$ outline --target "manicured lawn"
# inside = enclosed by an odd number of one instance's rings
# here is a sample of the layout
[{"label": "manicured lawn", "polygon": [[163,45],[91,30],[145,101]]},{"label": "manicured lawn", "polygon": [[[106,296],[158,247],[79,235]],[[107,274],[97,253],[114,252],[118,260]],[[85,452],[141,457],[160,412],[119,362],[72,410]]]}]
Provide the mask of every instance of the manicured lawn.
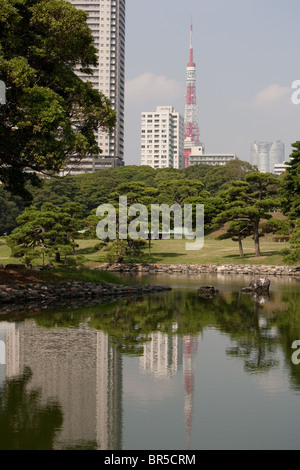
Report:
[{"label": "manicured lawn", "polygon": [[[212,237],[206,237],[204,247],[200,250],[186,250],[186,240],[154,240],[151,244],[151,256],[148,255],[148,245],[145,245],[143,257],[135,260],[137,262],[159,263],[214,264],[255,264],[278,265],[284,265],[283,256],[280,252],[283,248],[289,248],[289,242],[280,243],[272,241],[272,237],[266,237],[261,239],[261,251],[262,255],[259,259],[255,257],[254,245],[252,237],[243,241],[245,257],[240,259],[237,243],[230,240],[219,240]],[[81,264],[87,267],[93,267],[100,263],[105,262],[105,252],[102,250],[96,250],[95,246],[100,240],[78,240],[78,246],[75,257],[69,257],[69,264],[76,265],[75,258],[77,257],[77,264]],[[10,257],[10,249],[6,246],[4,237],[0,241],[0,263],[4,264],[21,262],[18,260]],[[35,260],[33,264],[41,264],[41,260]]]},{"label": "manicured lawn", "polygon": [[[284,265],[283,256],[280,252],[283,248],[288,248],[290,243],[284,242],[280,243],[272,241],[271,237],[261,239],[261,252],[262,256],[258,258],[255,257],[254,243],[251,237],[243,242],[245,257],[240,259],[238,248],[238,244],[230,240],[218,240],[211,237],[207,237],[202,250],[186,250],[186,240],[154,240],[151,244],[151,256],[148,255],[148,246],[145,246],[143,259],[136,259],[137,262],[161,263],[206,264],[255,264],[278,265]],[[96,252],[93,248],[96,242],[89,240],[86,241],[82,240],[79,243],[80,247],[78,253],[84,254],[87,260],[87,265],[91,267],[96,264],[105,261],[105,253],[101,251]]]},{"label": "manicured lawn", "polygon": [[0,240],[0,264],[7,265],[5,264],[12,263],[16,263],[19,261],[14,258],[11,257],[11,252],[10,248],[6,245],[5,238],[6,237],[1,237]]},{"label": "manicured lawn", "polygon": [[256,259],[255,254],[253,239],[246,239],[243,244],[244,248],[244,258],[240,258],[237,243],[230,240],[217,240],[213,238],[206,238],[202,250],[188,251],[185,248],[185,240],[160,240],[153,242],[153,246],[151,250],[153,262],[200,264],[258,264],[279,265],[284,264],[283,257],[280,253],[281,250],[288,247],[289,243],[280,243],[274,242],[270,239],[261,240],[261,257]]}]

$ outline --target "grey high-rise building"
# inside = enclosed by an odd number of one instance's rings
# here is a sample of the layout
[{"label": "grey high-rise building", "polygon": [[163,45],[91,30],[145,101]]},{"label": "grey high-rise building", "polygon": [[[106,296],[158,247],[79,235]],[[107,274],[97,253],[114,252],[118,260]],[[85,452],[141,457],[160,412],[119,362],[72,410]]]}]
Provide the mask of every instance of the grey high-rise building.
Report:
[{"label": "grey high-rise building", "polygon": [[117,116],[117,122],[112,135],[99,130],[97,134],[97,142],[103,153],[96,157],[88,157],[84,159],[78,164],[68,166],[68,172],[73,174],[96,171],[100,169],[120,166],[124,165],[124,106],[125,82],[125,0],[69,0],[75,7],[84,10],[88,15],[87,22],[92,31],[94,40],[94,44],[98,51],[98,63],[97,67],[92,67],[93,72],[92,76],[83,74],[78,69],[76,72],[80,78],[85,81],[90,81],[95,89],[104,93],[110,100],[113,108],[116,112]]},{"label": "grey high-rise building", "polygon": [[251,144],[251,148],[250,163],[258,168],[259,172],[265,172],[274,173],[274,166],[283,163],[285,160],[285,149],[284,144],[279,140],[271,142],[256,141]]}]

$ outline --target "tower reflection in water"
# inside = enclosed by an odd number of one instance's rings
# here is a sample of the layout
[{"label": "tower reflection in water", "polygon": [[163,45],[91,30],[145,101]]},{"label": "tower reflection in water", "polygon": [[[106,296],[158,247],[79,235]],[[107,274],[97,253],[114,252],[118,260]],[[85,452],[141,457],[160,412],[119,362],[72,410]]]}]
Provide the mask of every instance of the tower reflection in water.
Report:
[{"label": "tower reflection in water", "polygon": [[[123,412],[122,408],[123,392],[123,373],[122,356],[110,343],[108,335],[101,331],[90,328],[87,323],[81,323],[78,328],[46,328],[38,326],[34,321],[29,320],[17,323],[0,322],[0,344],[5,357],[0,365],[0,386],[4,385],[6,381],[20,377],[26,368],[30,369],[32,375],[26,385],[29,393],[38,390],[40,394],[41,405],[54,402],[58,403],[62,411],[63,418],[61,427],[57,430],[53,444],[53,449],[91,448],[105,450],[122,449]],[[141,368],[161,377],[170,377],[182,369],[184,393],[184,411],[187,442],[187,449],[190,448],[192,428],[194,382],[194,366],[197,353],[198,337],[190,335],[181,336],[176,334],[176,323],[172,328],[172,334],[153,332],[143,346],[143,355],[139,358]]]}]

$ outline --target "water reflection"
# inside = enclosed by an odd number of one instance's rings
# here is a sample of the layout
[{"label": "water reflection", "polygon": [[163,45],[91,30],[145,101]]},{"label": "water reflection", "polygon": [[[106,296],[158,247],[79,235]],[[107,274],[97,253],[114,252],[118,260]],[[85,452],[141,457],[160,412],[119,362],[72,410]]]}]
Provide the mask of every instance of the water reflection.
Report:
[{"label": "water reflection", "polygon": [[[175,289],[170,292],[74,310],[43,312],[30,319],[27,314],[15,321],[13,316],[0,323],[1,360],[0,365],[0,448],[107,449],[122,449],[127,438],[124,434],[124,384],[130,380],[124,373],[124,358],[134,358],[140,370],[134,370],[135,378],[144,371],[160,381],[166,378],[170,380],[167,396],[160,395],[166,406],[172,388],[178,381],[178,376],[182,377],[180,396],[174,393],[174,413],[181,409],[183,414],[185,442],[181,441],[177,448],[193,449],[193,429],[199,409],[199,398],[195,399],[195,385],[199,379],[199,343],[206,331],[217,331],[220,338],[227,338],[226,344],[220,341],[224,358],[243,364],[244,374],[255,378],[257,384],[276,395],[276,391],[300,390],[300,370],[291,361],[291,343],[300,337],[299,291],[289,287],[270,292],[268,297],[256,298],[237,289],[223,289],[213,299],[199,298],[196,289]],[[212,357],[205,357],[206,381],[209,377]],[[222,376],[217,385],[221,390],[227,379]],[[144,399],[148,406],[154,406],[150,394]]]},{"label": "water reflection", "polygon": [[[45,403],[54,401],[59,404],[63,414],[63,421],[60,432],[56,433],[52,446],[56,449],[89,449],[93,448],[106,449],[117,449],[121,447],[122,413],[121,397],[122,393],[122,362],[121,358],[110,344],[107,334],[90,328],[86,323],[79,323],[76,328],[72,327],[72,318],[70,328],[54,326],[50,328],[40,327],[33,321],[27,321],[9,324],[0,324],[0,328],[5,334],[6,355],[5,368],[6,381],[16,379],[15,383],[22,387],[22,380],[17,379],[25,368],[29,367],[31,371],[30,381],[26,380],[26,386],[29,394],[34,394],[35,390],[39,390],[40,400]],[[2,405],[8,414],[12,413],[12,420],[16,416],[9,404],[3,397]],[[44,428],[37,423],[37,433],[44,433]],[[16,395],[11,395],[16,406],[19,399]],[[0,429],[3,430],[2,415],[0,421]],[[1,430],[1,440],[5,438]],[[39,404],[33,403],[33,407]],[[27,444],[24,440],[25,449]]]},{"label": "water reflection", "polygon": [[6,383],[0,387],[0,450],[52,450],[55,437],[63,422],[63,416],[60,404],[56,401],[50,400],[46,403],[42,403],[42,393],[40,389],[30,388],[30,383],[32,379],[32,372],[28,367],[24,367],[24,373],[17,377],[7,379]]}]

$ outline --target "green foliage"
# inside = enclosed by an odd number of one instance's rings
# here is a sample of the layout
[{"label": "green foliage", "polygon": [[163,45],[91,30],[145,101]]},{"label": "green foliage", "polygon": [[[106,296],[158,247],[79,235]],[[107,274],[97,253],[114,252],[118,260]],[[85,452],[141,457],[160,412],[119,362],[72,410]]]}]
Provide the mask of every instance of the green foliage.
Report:
[{"label": "green foliage", "polygon": [[[273,217],[269,213],[271,209],[278,208],[280,204],[280,200],[276,197],[277,189],[279,183],[277,178],[270,174],[266,173],[253,172],[246,175],[245,181],[233,181],[228,189],[222,193],[225,204],[224,209],[214,219],[214,224],[224,224],[229,221],[228,236],[239,242],[240,256],[243,257],[242,243],[242,239],[251,234],[253,234],[256,252],[256,256],[260,257],[260,251],[259,238],[264,235],[260,230],[260,221],[263,219],[269,220]],[[278,225],[273,220],[273,230],[278,230]],[[272,232],[272,222],[268,227]]]},{"label": "green foliage", "polygon": [[111,283],[112,284],[124,284],[124,280],[112,273],[108,271],[97,270],[93,270],[85,268],[81,268],[80,270],[76,270],[72,268],[67,267],[63,267],[59,269],[59,274],[61,278],[71,281],[90,282],[101,284]]},{"label": "green foliage", "polygon": [[[162,295],[158,294],[136,298],[127,298],[122,301],[84,309],[80,309],[70,312],[45,313],[35,318],[38,325],[49,327],[75,327],[80,323],[88,322],[89,327],[100,330],[108,334],[111,342],[121,354],[138,356],[143,354],[145,345],[152,340],[152,334],[158,332],[170,335],[177,335],[198,337],[200,333],[213,326],[223,333],[228,335],[234,347],[227,348],[226,354],[240,358],[244,361],[246,370],[251,373],[255,371],[266,371],[277,364],[276,360],[270,352],[279,341],[283,341],[287,336],[292,338],[298,337],[299,327],[299,315],[297,315],[297,298],[294,299],[295,303],[294,309],[289,312],[291,323],[287,318],[286,314],[282,312],[268,318],[268,327],[260,325],[260,313],[264,309],[248,295],[237,292],[221,292],[213,299],[200,298],[196,290],[186,289],[182,290],[174,289]],[[275,325],[280,326],[282,333],[281,338],[266,333]],[[290,331],[286,328],[290,325],[296,325],[296,331]],[[290,349],[292,339],[288,344]]]},{"label": "green foliage", "polygon": [[17,225],[16,218],[21,214],[25,207],[24,201],[20,197],[12,195],[12,194],[4,189],[3,186],[0,186],[0,235],[9,234]]},{"label": "green foliage", "polygon": [[292,235],[290,241],[290,249],[288,253],[287,252],[284,258],[284,261],[290,264],[294,264],[300,262],[300,218],[294,221],[295,223],[295,227],[292,233]]},{"label": "green foliage", "polygon": [[[147,166],[136,166],[132,165],[113,169],[100,170],[92,174],[84,174],[76,176],[67,176],[62,178],[54,177],[44,179],[41,187],[37,187],[27,184],[25,189],[33,195],[32,203],[39,211],[43,204],[49,202],[62,209],[66,203],[75,203],[80,204],[82,212],[82,223],[79,229],[82,233],[78,234],[78,238],[96,239],[96,228],[100,218],[96,216],[96,210],[99,205],[106,203],[112,203],[117,210],[118,217],[119,196],[127,196],[127,206],[136,203],[144,204],[147,208],[149,215],[149,225],[151,220],[150,204],[166,204],[170,206],[176,203],[181,205],[193,203],[194,210],[197,204],[205,204],[205,235],[218,228],[221,222],[216,223],[217,216],[229,209],[235,210],[239,207],[256,206],[254,202],[249,200],[249,204],[243,200],[246,192],[252,193],[261,207],[263,212],[267,213],[267,205],[271,211],[275,203],[277,207],[280,203],[277,197],[260,198],[266,184],[273,195],[277,195],[272,188],[276,188],[281,180],[270,175],[257,177],[262,174],[254,172],[255,178],[261,178],[261,182],[249,179],[252,167],[248,163],[237,160],[220,167],[208,165],[197,165],[180,170],[170,168],[157,170]],[[12,230],[17,225],[14,219],[24,208],[24,202],[17,204],[17,199],[1,187],[0,192],[0,211],[3,204],[3,232]],[[270,233],[270,221],[261,232]],[[287,230],[284,226],[276,228],[274,225],[274,231]],[[193,222],[195,227],[195,209],[193,213]],[[171,228],[173,223],[173,217],[171,213]],[[8,207],[12,209],[8,215]],[[263,181],[267,177],[268,183]],[[133,219],[128,218],[128,223]],[[1,200],[2,194],[4,201]]]},{"label": "green foliage", "polygon": [[230,220],[228,224],[228,228],[226,233],[223,234],[218,237],[220,240],[230,238],[234,241],[239,243],[239,248],[240,255],[241,259],[244,255],[244,253],[242,243],[242,239],[249,237],[252,233],[252,227],[250,223],[246,221]]},{"label": "green foliage", "polygon": [[45,203],[39,211],[34,207],[27,208],[17,219],[19,225],[7,238],[7,244],[11,249],[13,257],[22,258],[28,264],[36,257],[43,256],[43,261],[45,255],[55,255],[57,261],[60,261],[60,255],[66,256],[73,253],[76,245],[75,238],[80,222],[79,216],[80,212],[80,207],[75,203],[67,203],[62,210],[51,203]]},{"label": "green foliage", "polygon": [[273,217],[271,217],[265,224],[261,224],[260,227],[263,233],[263,234],[268,233],[275,233],[275,235],[287,235],[288,237],[290,230],[290,222],[286,220],[280,220]]},{"label": "green foliage", "polygon": [[290,160],[287,164],[287,169],[282,176],[281,181],[280,194],[282,198],[282,205],[283,211],[292,221],[300,218],[300,140],[292,144],[293,150],[290,156]]},{"label": "green foliage", "polygon": [[185,168],[183,171],[184,175],[189,179],[197,179],[202,182],[206,190],[210,192],[212,195],[216,195],[220,191],[226,189],[232,181],[244,181],[247,174],[255,171],[255,167],[251,166],[250,163],[239,160],[233,160],[222,166],[214,166],[201,164]]},{"label": "green foliage", "polygon": [[146,241],[142,239],[134,240],[129,239],[127,240],[116,240],[110,241],[104,249],[105,253],[105,262],[114,262],[121,263],[141,261],[142,253],[141,249],[146,245]]},{"label": "green foliage", "polygon": [[[26,188],[26,180],[34,184],[39,184],[38,173],[57,173],[71,158],[81,158],[87,155],[96,155],[101,152],[96,143],[95,132],[99,127],[111,131],[115,123],[115,113],[111,108],[109,100],[102,94],[92,88],[91,83],[84,83],[74,72],[74,67],[79,66],[87,75],[92,73],[90,67],[98,63],[91,30],[87,24],[87,14],[73,6],[70,2],[63,0],[0,0],[0,78],[7,86],[7,104],[0,107],[0,178],[7,188],[28,198],[30,194]],[[27,172],[28,169],[37,173]]]},{"label": "green foliage", "polygon": [[197,180],[189,180],[185,178],[175,179],[168,180],[163,182],[158,185],[159,194],[158,201],[159,204],[167,204],[171,206],[173,204],[177,204],[181,205],[185,204],[188,198],[197,197],[197,198],[202,195],[208,196],[208,192],[204,191],[204,187],[201,181]]},{"label": "green foliage", "polygon": [[[0,420],[1,424],[0,435],[0,450],[52,450],[57,433],[62,427],[64,419],[62,408],[59,402],[53,398],[45,401],[42,390],[33,386],[31,382],[32,376],[31,368],[25,367],[22,374],[14,378],[7,377],[5,381],[0,385]],[[21,417],[21,419],[16,420],[16,417]]]}]

